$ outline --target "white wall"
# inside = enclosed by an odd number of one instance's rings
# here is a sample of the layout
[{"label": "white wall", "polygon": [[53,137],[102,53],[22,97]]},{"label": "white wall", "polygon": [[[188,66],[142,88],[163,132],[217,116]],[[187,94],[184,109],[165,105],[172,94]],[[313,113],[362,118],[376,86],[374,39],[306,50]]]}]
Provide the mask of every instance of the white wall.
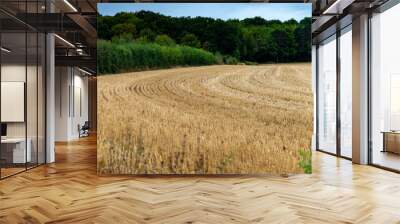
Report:
[{"label": "white wall", "polygon": [[78,69],[70,67],[56,67],[56,80],[55,103],[55,118],[56,122],[55,141],[67,141],[79,138],[78,125],[83,125],[88,119],[88,78],[81,72]]},{"label": "white wall", "polygon": [[12,64],[4,64],[1,66],[2,72],[2,81],[20,81],[25,82],[25,74],[26,74],[25,70],[26,68],[24,63],[24,65]]},{"label": "white wall", "polygon": [[88,121],[88,78],[83,76],[82,77],[82,73],[78,71],[78,75],[76,70],[75,69],[74,81],[73,86],[74,84],[74,96],[72,96],[75,101],[74,103],[74,107],[72,110],[74,113],[72,113],[71,127],[72,125],[71,135],[75,138],[79,137],[78,126],[79,125],[83,125],[85,121]]},{"label": "white wall", "polygon": [[56,67],[55,70],[55,128],[55,141],[68,141],[69,125],[68,121],[69,113],[69,87],[70,83],[69,68],[65,67]]},{"label": "white wall", "polygon": [[[12,64],[5,64],[1,66],[1,80],[4,81],[18,81],[25,82],[25,76],[26,72],[25,70],[26,68],[24,63],[24,65]],[[10,137],[25,137],[25,123],[23,122],[13,122],[11,123],[7,123],[7,136]],[[6,110],[6,108],[1,108],[2,110]]]},{"label": "white wall", "polygon": [[[1,81],[6,82],[12,81],[25,82],[26,70],[25,63],[24,65],[12,64],[3,64],[1,67]],[[25,137],[25,122],[7,122],[7,133],[8,137]],[[32,74],[30,72],[33,68],[32,66],[28,66],[28,74]],[[31,96],[36,96],[36,93],[27,93],[28,97]],[[2,110],[6,110],[8,108],[1,108]],[[28,119],[30,122],[31,118],[30,120],[28,116]]]},{"label": "white wall", "polygon": [[[25,84],[25,77],[26,73],[25,69],[26,69],[25,65],[9,64],[3,64],[1,67],[1,75],[2,73],[1,81],[4,82],[24,82]],[[10,123],[8,129],[12,129],[13,123]],[[2,108],[2,110],[7,110],[7,108]],[[28,70],[32,69],[28,67]],[[24,123],[22,122],[17,122],[20,123]],[[21,109],[24,110],[24,108]],[[25,135],[24,132],[23,135]]]},{"label": "white wall", "polygon": [[[7,82],[1,81],[1,108],[5,108],[1,110],[1,122],[24,122],[25,120],[24,116],[25,108],[25,82]],[[36,104],[35,106],[34,108],[36,108]]]}]

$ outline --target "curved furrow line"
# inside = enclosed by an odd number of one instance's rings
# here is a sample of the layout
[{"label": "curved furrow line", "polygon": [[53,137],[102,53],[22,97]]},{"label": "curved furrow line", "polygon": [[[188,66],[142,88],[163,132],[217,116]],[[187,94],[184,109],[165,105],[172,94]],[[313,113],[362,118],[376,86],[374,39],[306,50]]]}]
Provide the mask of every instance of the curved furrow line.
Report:
[{"label": "curved furrow line", "polygon": [[[279,109],[296,108],[299,106],[293,103],[289,100],[287,96],[280,94],[282,90],[280,87],[268,88],[263,88],[261,89],[256,86],[252,85],[249,78],[255,75],[249,71],[247,77],[244,76],[240,79],[234,78],[236,79],[228,79],[229,82],[223,82],[224,86],[218,87],[225,95],[229,95],[226,93],[230,92],[229,96],[249,101],[250,102],[257,102],[258,105],[263,104]],[[225,88],[229,88],[229,91],[223,91],[221,90]]]},{"label": "curved furrow line", "polygon": [[[309,139],[312,132],[312,106],[304,103],[312,100],[311,90],[305,90],[308,77],[306,65],[283,65],[237,66],[223,65],[173,69],[122,74],[108,77],[99,77],[99,119],[102,129],[99,133],[100,147],[105,147],[99,162],[107,163],[107,154],[122,161],[110,164],[112,170],[123,170],[127,173],[189,173],[195,170],[206,173],[267,173],[291,173],[300,171],[297,165],[297,152],[299,148],[307,148],[310,143]],[[127,156],[130,149],[136,151],[139,147],[144,152]],[[114,145],[112,151],[105,150],[111,141]],[[292,81],[288,79],[297,80],[303,76],[305,81]],[[127,166],[119,167],[119,164],[130,164]],[[228,158],[234,158],[230,162],[226,162]]]}]

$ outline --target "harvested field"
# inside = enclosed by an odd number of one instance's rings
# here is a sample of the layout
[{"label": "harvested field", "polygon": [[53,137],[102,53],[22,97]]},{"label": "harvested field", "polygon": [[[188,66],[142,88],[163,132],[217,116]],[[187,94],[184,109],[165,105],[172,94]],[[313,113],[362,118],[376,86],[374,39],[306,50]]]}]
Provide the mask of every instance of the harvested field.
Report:
[{"label": "harvested field", "polygon": [[240,65],[222,65],[171,69],[100,76],[98,82],[98,170],[100,174],[219,174],[224,173],[247,174],[281,174],[302,173],[303,169],[299,166],[300,150],[310,148],[313,125],[312,119],[313,101],[311,86],[311,64],[283,64],[252,66]]}]

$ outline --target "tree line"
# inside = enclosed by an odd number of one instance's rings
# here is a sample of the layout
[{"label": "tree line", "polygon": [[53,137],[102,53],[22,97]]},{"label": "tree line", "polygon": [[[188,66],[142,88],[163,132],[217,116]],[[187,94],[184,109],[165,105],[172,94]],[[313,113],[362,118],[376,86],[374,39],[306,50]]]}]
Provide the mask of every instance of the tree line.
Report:
[{"label": "tree line", "polygon": [[204,51],[210,52],[215,55],[217,61],[229,64],[234,64],[238,62],[255,63],[259,63],[303,61],[311,61],[311,18],[305,18],[300,21],[292,19],[287,21],[273,20],[267,20],[261,17],[247,18],[242,20],[234,19],[226,20],[202,17],[172,17],[148,11],[139,11],[137,12],[120,12],[113,16],[99,16],[97,20],[98,32],[99,39],[106,40],[113,42],[134,42],[137,44],[156,44],[162,46],[173,47],[177,45],[200,49]]}]

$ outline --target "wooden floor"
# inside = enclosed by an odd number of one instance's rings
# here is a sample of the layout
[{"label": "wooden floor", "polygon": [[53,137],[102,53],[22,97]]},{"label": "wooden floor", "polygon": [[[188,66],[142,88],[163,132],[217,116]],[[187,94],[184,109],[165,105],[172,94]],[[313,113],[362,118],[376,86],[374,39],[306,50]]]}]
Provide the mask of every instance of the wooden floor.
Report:
[{"label": "wooden floor", "polygon": [[287,178],[270,176],[258,177],[158,177],[154,178],[121,176],[117,177],[99,177],[96,173],[96,143],[94,137],[80,141],[57,145],[57,163],[40,167],[0,181],[0,223],[173,223],[386,223],[400,223],[400,175],[372,167],[352,165],[349,161],[316,152],[313,157],[314,174],[291,176]]},{"label": "wooden floor", "polygon": [[373,160],[374,164],[380,165],[386,167],[397,170],[400,170],[400,155],[398,154],[393,153],[389,152],[383,152],[376,150],[375,149],[373,156]]},{"label": "wooden floor", "polygon": [[13,175],[17,173],[25,171],[26,169],[25,167],[21,168],[20,167],[16,168],[12,167],[10,168],[6,167],[8,168],[1,168],[1,176],[2,178]]}]

